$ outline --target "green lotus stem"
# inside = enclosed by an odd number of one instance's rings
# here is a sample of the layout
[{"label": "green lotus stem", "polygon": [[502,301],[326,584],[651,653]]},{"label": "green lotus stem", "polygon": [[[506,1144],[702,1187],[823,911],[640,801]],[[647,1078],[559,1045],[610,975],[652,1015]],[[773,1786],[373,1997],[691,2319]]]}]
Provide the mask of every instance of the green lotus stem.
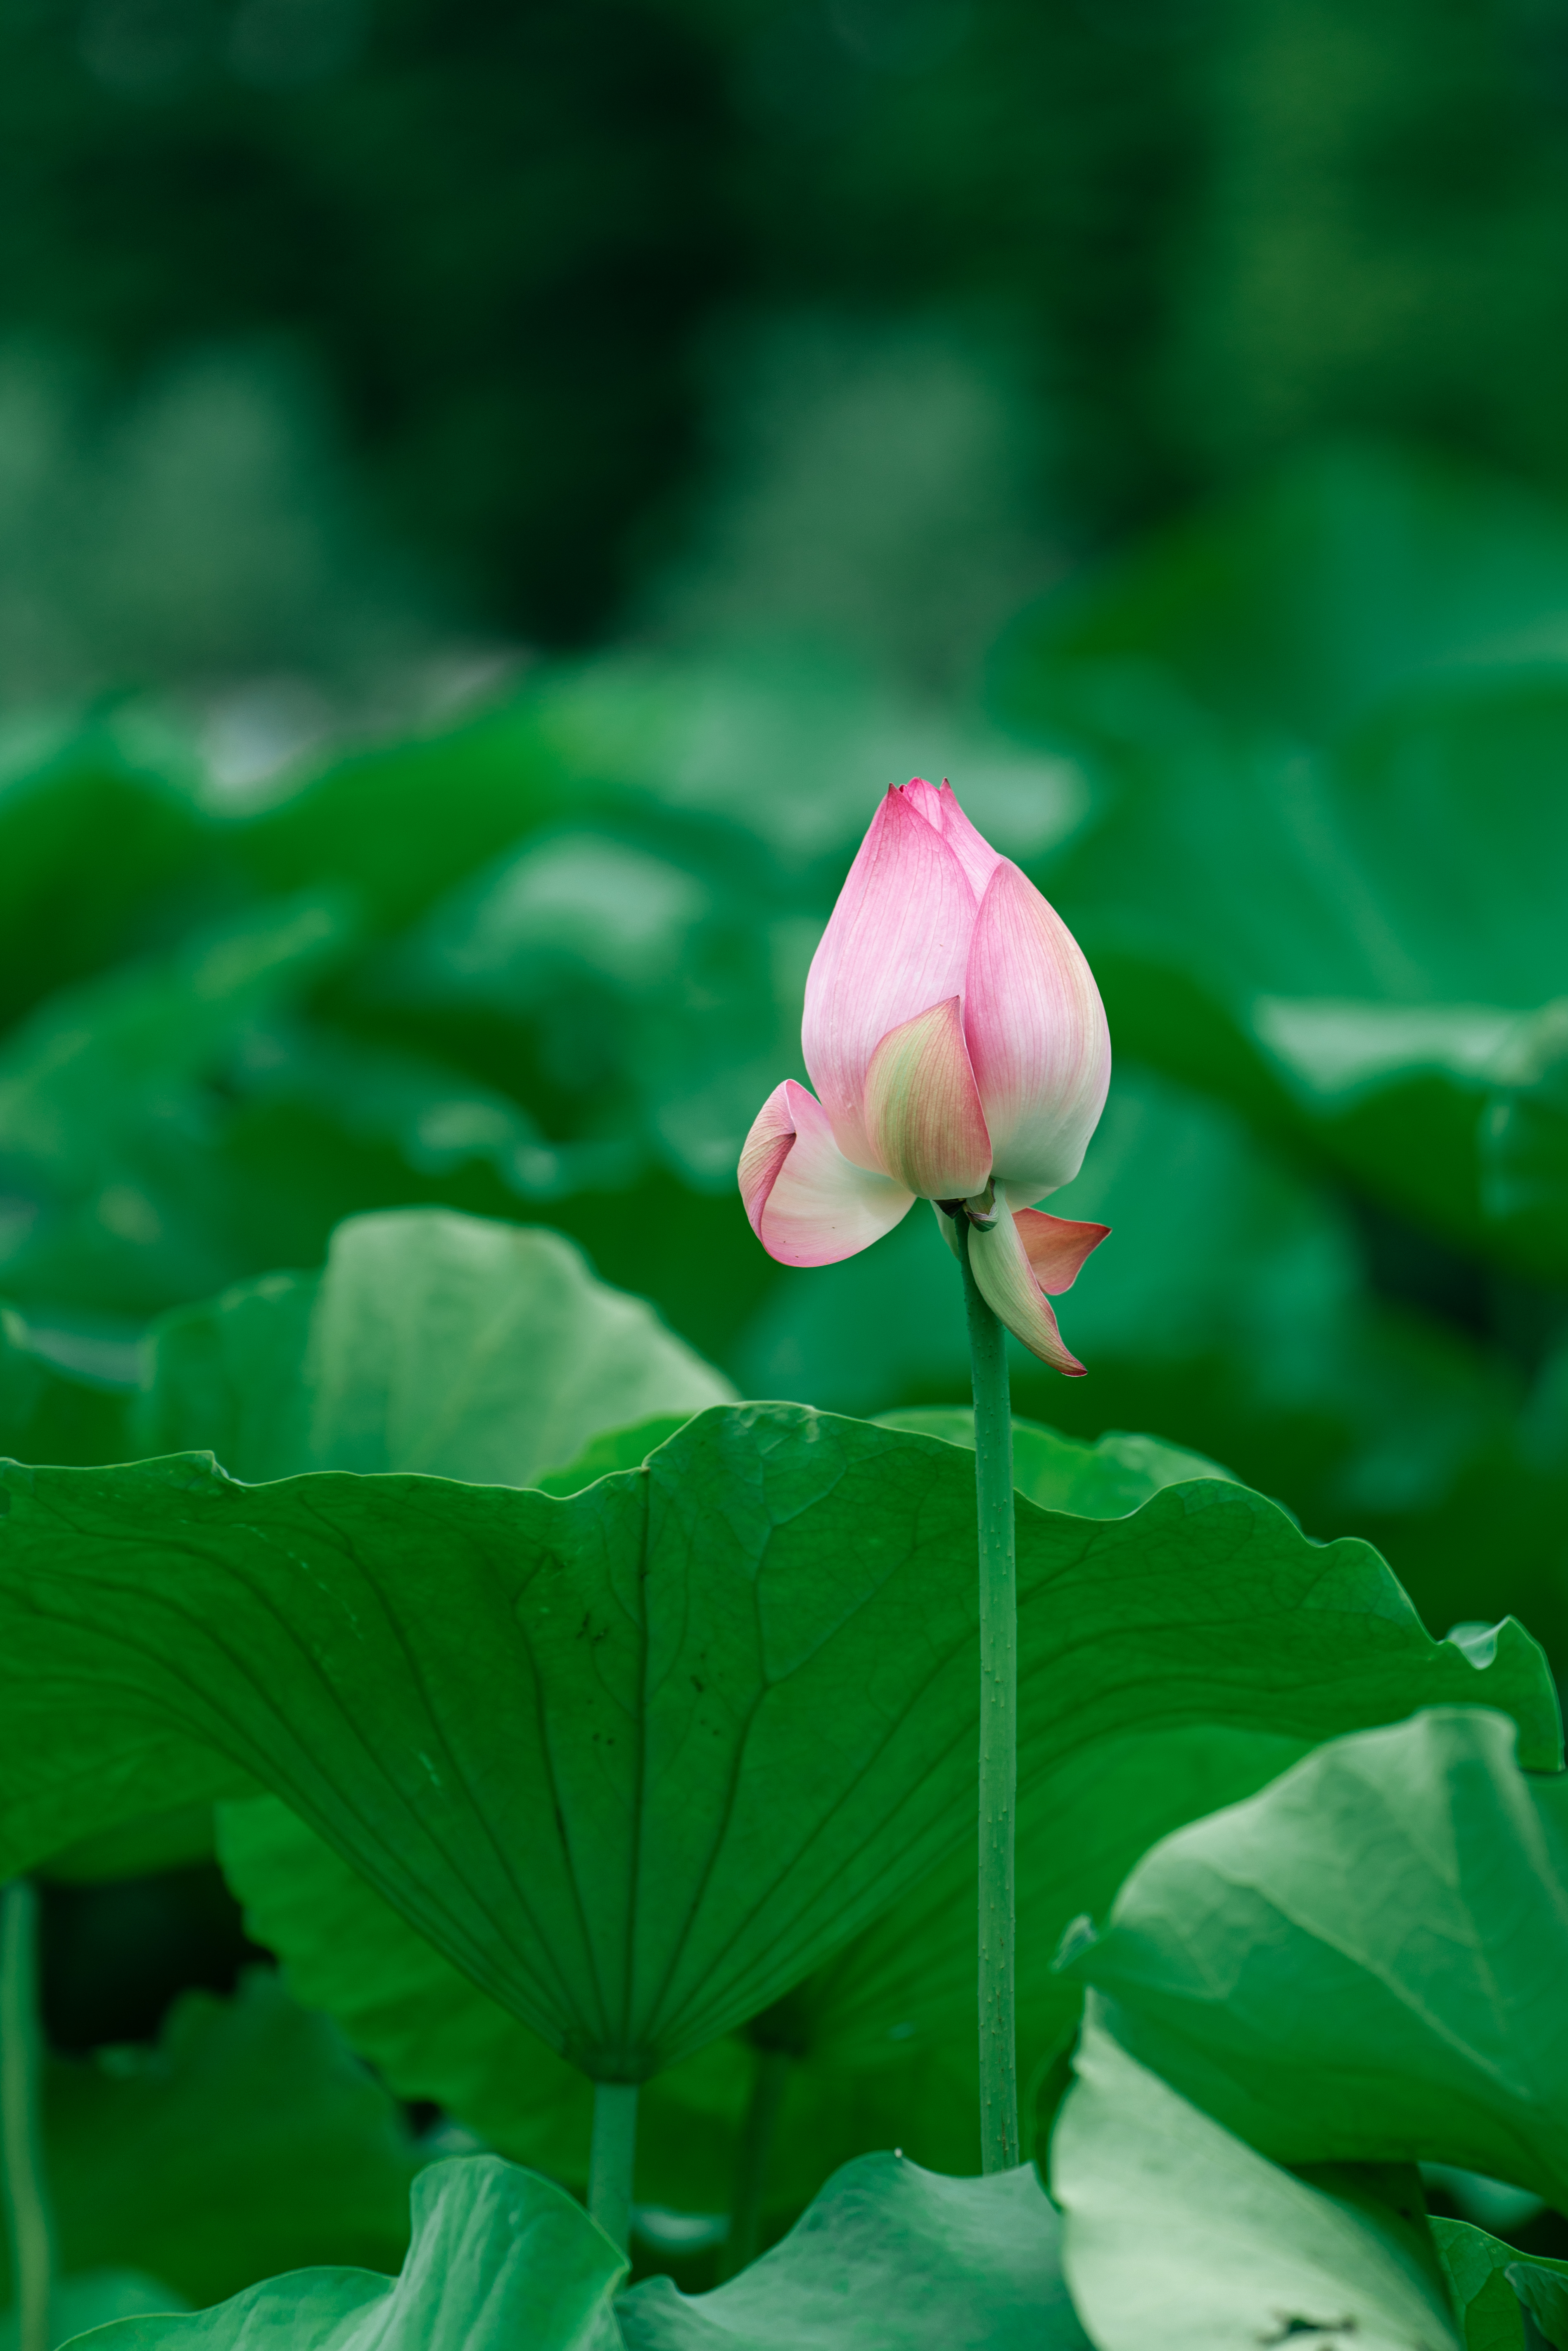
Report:
[{"label": "green lotus stem", "polygon": [[736,2185],[728,2233],[721,2262],[721,2275],[726,2279],[737,2273],[757,2257],[768,2171],[777,2124],[791,2064],[791,2052],[780,2046],[761,2046],[757,2049],[753,2083],[737,2147]]},{"label": "green lotus stem", "polygon": [[54,2256],[53,2231],[42,2148],[40,2038],[37,2013],[37,1895],[31,1884],[16,1879],[0,1890],[0,2154],[3,2158],[5,2205],[17,2316],[16,2351],[50,2351]]},{"label": "green lotus stem", "polygon": [[591,2217],[623,2252],[628,2250],[635,2160],[638,2090],[636,2084],[596,2083],[587,2206]]},{"label": "green lotus stem", "polygon": [[974,1396],[978,1534],[980,1690],[978,1760],[978,2017],[981,2156],[986,2174],[1012,2168],[1021,2161],[1016,2053],[1016,1919],[1014,1863],[1017,1765],[1017,1604],[1011,1416],[1005,1330],[978,1289],[969,1259],[969,1223],[961,1213],[958,1219]]}]

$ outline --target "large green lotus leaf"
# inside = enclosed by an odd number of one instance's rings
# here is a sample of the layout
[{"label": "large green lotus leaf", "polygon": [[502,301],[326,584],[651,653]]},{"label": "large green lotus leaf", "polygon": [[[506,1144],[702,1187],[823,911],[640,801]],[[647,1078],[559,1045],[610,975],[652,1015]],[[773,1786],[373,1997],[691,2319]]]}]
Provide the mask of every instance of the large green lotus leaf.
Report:
[{"label": "large green lotus leaf", "polygon": [[1179,1831],[1145,1857],[1121,1891],[1103,1933],[1072,1959],[1073,1975],[1100,1988],[1125,2045],[1263,2151],[1285,2161],[1427,2159],[1479,2172],[1562,2201],[1568,2191],[1568,2030],[1560,1991],[1568,1962],[1568,1775],[1531,1776],[1515,1764],[1513,1724],[1486,1711],[1437,1708],[1404,1724],[1346,1737],[1309,1757],[1251,1800]]},{"label": "large green lotus leaf", "polygon": [[[1128,1642],[1126,1670],[1140,1654],[1158,1727],[1110,1729],[1079,1742],[1058,1735],[1051,1692],[1095,1577],[1112,1574],[1109,1550],[1091,1549],[1087,1582],[1064,1593],[1060,1625],[1025,1606],[1023,1771],[1019,1811],[1020,2038],[1026,2078],[1047,2064],[1075,2022],[1080,1993],[1051,1966],[1064,1928],[1082,1912],[1103,1909],[1138,1855],[1173,1827],[1251,1792],[1348,1721],[1385,1720],[1423,1702],[1434,1660],[1446,1654],[1445,1679],[1520,1710],[1544,1763],[1554,1760],[1553,1698],[1540,1655],[1511,1633],[1481,1676],[1458,1647],[1415,1638],[1384,1673],[1366,1673],[1399,1606],[1396,1586],[1364,1546],[1343,1545],[1338,1595],[1319,1580],[1324,1555],[1254,1496],[1235,1497],[1270,1527],[1269,1553],[1299,1562],[1293,1604],[1285,1583],[1269,1584],[1274,1618],[1268,1639],[1244,1605],[1233,1619],[1235,1686],[1221,1690],[1212,1678],[1224,1652],[1161,1623],[1156,1583],[1147,1631]],[[258,1938],[285,1957],[300,1996],[327,2007],[404,2095],[435,2098],[507,2153],[577,2177],[586,2157],[585,2095],[538,2041],[470,1983],[282,1805],[267,1802],[226,1810],[224,1856]],[[804,2202],[836,2160],[890,2139],[930,2164],[958,2170],[975,2164],[974,1859],[968,1836],[911,1892],[751,2027],[756,2039],[791,2056],[768,2191],[780,2206]],[[645,2199],[708,2206],[727,2201],[732,2130],[745,2095],[748,2064],[716,2051],[696,2074],[678,2067],[648,2095],[643,2144]],[[1080,1507],[1125,1508],[1127,1463],[1110,1445],[1070,1462]],[[1336,1669],[1322,1670],[1323,1604],[1338,1617]],[[1278,1700],[1292,1656],[1300,1684],[1285,1719]],[[1025,1502],[1019,1511],[1027,1546],[1043,1522]],[[1047,1523],[1078,1541],[1092,1530],[1061,1520]],[[1207,1485],[1185,1489],[1189,1501],[1227,1492]]]},{"label": "large green lotus leaf", "polygon": [[984,2344],[989,2351],[1086,2351],[1086,2340],[1063,2283],[1059,2255],[1060,2221],[1030,2166],[977,2179],[943,2178],[894,2153],[866,2156],[836,2173],[787,2238],[736,2278],[709,2294],[686,2297],[665,2277],[651,2278],[619,2298],[617,2314],[628,2351],[792,2351],[808,2343],[825,2351],[948,2351],[956,2344]]},{"label": "large green lotus leaf", "polygon": [[95,2351],[621,2351],[612,2312],[612,2292],[625,2270],[623,2257],[572,2199],[552,2183],[493,2157],[473,2156],[435,2164],[416,2177],[412,2189],[413,2241],[400,2274],[394,2278],[348,2267],[308,2268],[266,2281],[212,2308],[183,2315],[128,2318],[94,2335]]},{"label": "large green lotus leaf", "polygon": [[597,1432],[660,1410],[686,1416],[734,1393],[645,1304],[596,1280],[576,1249],[557,1234],[428,1208],[357,1217],[337,1228],[321,1276],[266,1276],[202,1307],[177,1311],[153,1332],[147,1392],[135,1425],[140,1453],[211,1449],[234,1475],[256,1483],[308,1469],[415,1470],[476,1484],[527,1485],[573,1458]]},{"label": "large green lotus leaf", "polygon": [[44,2083],[45,2146],[61,2261],[70,2272],[131,2266],[150,2270],[189,2303],[203,2305],[287,2268],[326,2260],[395,2269],[406,2243],[408,2188],[423,2161],[392,2096],[364,2070],[329,2020],[298,2007],[270,1972],[253,1970],[230,1999],[187,1991],[169,2012],[157,2043],[79,2060],[50,2059]]},{"label": "large green lotus leaf", "polygon": [[[775,1405],[701,1414],[650,1459],[568,1499],[414,1478],[322,1475],[251,1489],[190,1456],[115,1470],[8,1470],[0,1544],[0,1865],[15,1868],[113,1821],[222,1792],[243,1772],[273,1787],[476,1982],[591,2072],[637,2078],[763,2009],[956,1847],[970,1824],[975,1710],[972,1470],[949,1444]],[[1228,1483],[1169,1487],[1127,1518],[1095,1522],[1019,1508],[1021,1761],[1028,1786],[1097,1737],[1203,1720],[1311,1739],[1427,1703],[1496,1699],[1519,1708],[1525,1753],[1553,1767],[1560,1752],[1555,1701],[1533,1643],[1507,1625],[1482,1655],[1431,1641],[1377,1556],[1360,1543],[1311,1544],[1276,1507]]]},{"label": "large green lotus leaf", "polygon": [[[978,2166],[975,1955],[977,1896],[975,1856],[967,1844],[789,1996],[777,2020],[758,2019],[753,2032],[772,2031],[799,2054],[785,2097],[775,2186],[782,2202],[806,2166],[827,2159],[875,2115],[922,2160],[956,2170]],[[1018,2007],[1020,2083],[1027,2110],[1049,2085],[1078,2020],[1082,1991],[1051,1965],[1064,1932],[1077,1917],[1104,1907],[1143,1852],[1175,1827],[1253,1792],[1305,1752],[1311,1740],[1210,1721],[1095,1740],[1020,1790],[1018,1817]]]},{"label": "large green lotus leaf", "polygon": [[1463,2321],[1468,2351],[1525,2351],[1526,2336],[1521,2310],[1527,2307],[1544,2338],[1560,2351],[1568,2341],[1568,2263],[1523,2254],[1510,2244],[1462,2220],[1434,2217],[1430,2224],[1451,2294]]},{"label": "large green lotus leaf", "polygon": [[[189,1458],[113,1472],[12,1472],[4,1539],[14,1606],[44,1640],[18,1684],[9,1824],[18,1857],[56,1848],[94,1826],[234,1785],[240,1771],[267,1781],[491,1993],[592,2071],[644,2074],[762,2006],[917,1876],[961,1834],[968,1811],[973,1729],[972,1478],[956,1448],[779,1407],[704,1414],[641,1470],[607,1479],[571,1499],[423,1479],[319,1476],[256,1489]],[[24,1732],[24,1682],[54,1728],[52,1761]]]},{"label": "large green lotus leaf", "polygon": [[1092,2021],[1074,2061],[1078,2078],[1065,2102],[1051,2144],[1051,2192],[1064,2214],[1063,2262],[1075,2305],[1099,2351],[1145,2351],[1153,2339],[1184,2351],[1249,2351],[1299,2337],[1342,2351],[1459,2351],[1460,2343],[1440,2266],[1426,2226],[1417,2176],[1399,2168],[1331,2167],[1313,2182],[1275,2167],[1139,2064]]},{"label": "large green lotus leaf", "polygon": [[[507,2158],[580,2185],[587,2181],[593,2088],[582,2074],[452,1965],[357,1873],[277,1799],[267,1797],[221,1807],[218,1844],[226,1876],[244,1905],[249,1934],[283,1959],[290,1990],[308,2006],[326,2011],[401,2097],[435,2103]],[[639,2105],[636,2201],[683,2210],[727,2210],[733,2188],[734,2134],[749,2085],[748,2052],[727,2038],[683,2061],[645,2086]]]},{"label": "large green lotus leaf", "polygon": [[[507,2157],[575,2180],[585,2178],[591,2117],[590,2088],[578,2071],[465,1978],[284,1805],[271,1798],[224,1807],[220,1851],[254,1938],[283,1957],[298,1996],[330,2013],[403,2097],[438,2102]],[[835,2162],[890,2137],[952,2169],[975,2168],[973,1864],[963,1853],[788,2001],[773,2029],[795,2053],[768,2191],[779,2206],[800,2206]],[[1109,1896],[1129,1859],[1170,1825],[1250,1790],[1301,1752],[1301,1741],[1202,1729],[1133,1745],[1155,1750],[1132,1804],[1116,1741],[1098,1743],[1088,1768],[1059,1771],[1026,1813],[1024,1949],[1036,1961],[1026,1980],[1025,2064],[1071,2022],[1077,1997],[1048,1968],[1065,1920]],[[723,2042],[669,2071],[645,2092],[639,2117],[638,2200],[689,2210],[724,2208],[732,2193],[735,2135],[755,2060],[750,2050]],[[1174,1479],[1214,1474],[1210,1463],[1146,1437],[1113,1437],[1089,1447],[1019,1421],[1013,1433],[1020,1493],[1094,1517],[1121,1515]],[[640,1460],[674,1430],[660,1418],[595,1440],[579,1463],[545,1485],[564,1493]],[[972,1413],[946,1406],[883,1420],[972,1447]],[[1218,1779],[1197,1761],[1211,1747],[1245,1754],[1247,1765]],[[1114,1822],[1111,1877],[1101,1850]]]}]

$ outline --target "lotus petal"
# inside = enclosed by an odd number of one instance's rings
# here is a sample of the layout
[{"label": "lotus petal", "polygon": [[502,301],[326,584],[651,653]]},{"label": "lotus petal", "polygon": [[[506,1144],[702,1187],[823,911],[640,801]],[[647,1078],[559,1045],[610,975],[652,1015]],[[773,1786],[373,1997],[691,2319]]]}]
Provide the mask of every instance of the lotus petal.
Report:
[{"label": "lotus petal", "polygon": [[1014,1211],[1014,1220],[1031,1269],[1042,1290],[1056,1296],[1070,1289],[1088,1257],[1108,1235],[1111,1228],[1099,1223],[1071,1221],[1030,1209]]},{"label": "lotus petal", "polygon": [[862,1251],[900,1222],[915,1196],[886,1177],[853,1165],[840,1152],[823,1106],[800,1083],[787,1080],[770,1095],[751,1129],[739,1160],[739,1186],[748,1217],[764,1248],[780,1263],[805,1267],[832,1263]]},{"label": "lotus petal", "polygon": [[857,1165],[874,1164],[862,1115],[863,1088],[872,1056],[889,1031],[962,991],[977,908],[975,895],[955,850],[907,793],[893,789],[884,797],[852,865],[810,967],[805,995],[802,1038],[805,1062],[842,1153]]},{"label": "lotus petal", "polygon": [[1089,966],[1066,925],[1018,867],[999,860],[979,908],[967,968],[964,998],[965,1036],[992,1141],[996,1179],[1015,1207],[1037,1200],[1075,1176],[1104,1105],[1111,1069],[1110,1040],[1102,1002]]},{"label": "lotus petal", "polygon": [[871,1060],[865,1083],[863,1113],[867,1136],[878,1165],[915,1195],[935,1199],[961,1197],[980,1190],[990,1172],[991,1145],[965,1044],[959,1000],[955,996],[900,1025],[882,1040]]},{"label": "lotus petal", "polygon": [[981,1292],[997,1315],[1033,1353],[1068,1376],[1082,1376],[1085,1369],[1062,1341],[1052,1309],[1033,1270],[1016,1216],[1003,1212],[990,1228],[972,1226],[968,1237],[969,1260]]}]

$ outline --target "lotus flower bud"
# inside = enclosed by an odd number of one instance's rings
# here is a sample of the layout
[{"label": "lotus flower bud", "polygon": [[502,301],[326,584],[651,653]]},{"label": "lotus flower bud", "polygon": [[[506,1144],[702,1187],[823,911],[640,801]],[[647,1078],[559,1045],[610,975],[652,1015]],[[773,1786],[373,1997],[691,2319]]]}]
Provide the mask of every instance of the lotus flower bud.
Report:
[{"label": "lotus flower bud", "polygon": [[789,1080],[766,1102],[740,1155],[739,1185],[753,1228],[771,1255],[789,1265],[821,1265],[855,1254],[898,1223],[918,1196],[969,1215],[969,1262],[991,1308],[1037,1355],[1071,1374],[1083,1369],[1061,1342],[1048,1296],[1065,1290],[1108,1228],[1032,1213],[1032,1205],[1072,1178],[1102,1113],[1110,1079],[1110,1042],[1101,998],[1086,961],[1065,925],[1024,874],[984,841],[950,791],[919,779],[887,791],[852,865],[808,975],[801,1045],[816,1095]]}]

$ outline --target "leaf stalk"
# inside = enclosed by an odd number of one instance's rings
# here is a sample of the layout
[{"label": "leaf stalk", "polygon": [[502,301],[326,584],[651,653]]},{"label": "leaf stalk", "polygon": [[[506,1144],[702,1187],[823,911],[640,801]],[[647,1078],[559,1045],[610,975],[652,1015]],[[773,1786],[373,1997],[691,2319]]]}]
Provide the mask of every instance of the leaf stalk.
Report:
[{"label": "leaf stalk", "polygon": [[38,1896],[31,1883],[18,1878],[0,1889],[0,2157],[3,2160],[5,2213],[11,2253],[17,2319],[16,2351],[51,2351],[54,2236],[43,2155],[41,2116],[41,2051],[37,2008]]},{"label": "leaf stalk", "polygon": [[1017,1593],[1011,1413],[1005,1330],[977,1287],[969,1259],[969,1221],[960,1215],[956,1223],[960,1240],[974,1397],[977,1502],[980,1687],[978,1761],[978,2017],[981,2156],[985,2174],[1013,2168],[1021,2161],[1016,2053],[1016,1917],[1014,1850],[1017,1775]]},{"label": "leaf stalk", "polygon": [[638,2097],[638,2085],[598,2081],[595,2089],[588,2197],[588,2212],[623,2253],[628,2251],[634,2175]]}]

